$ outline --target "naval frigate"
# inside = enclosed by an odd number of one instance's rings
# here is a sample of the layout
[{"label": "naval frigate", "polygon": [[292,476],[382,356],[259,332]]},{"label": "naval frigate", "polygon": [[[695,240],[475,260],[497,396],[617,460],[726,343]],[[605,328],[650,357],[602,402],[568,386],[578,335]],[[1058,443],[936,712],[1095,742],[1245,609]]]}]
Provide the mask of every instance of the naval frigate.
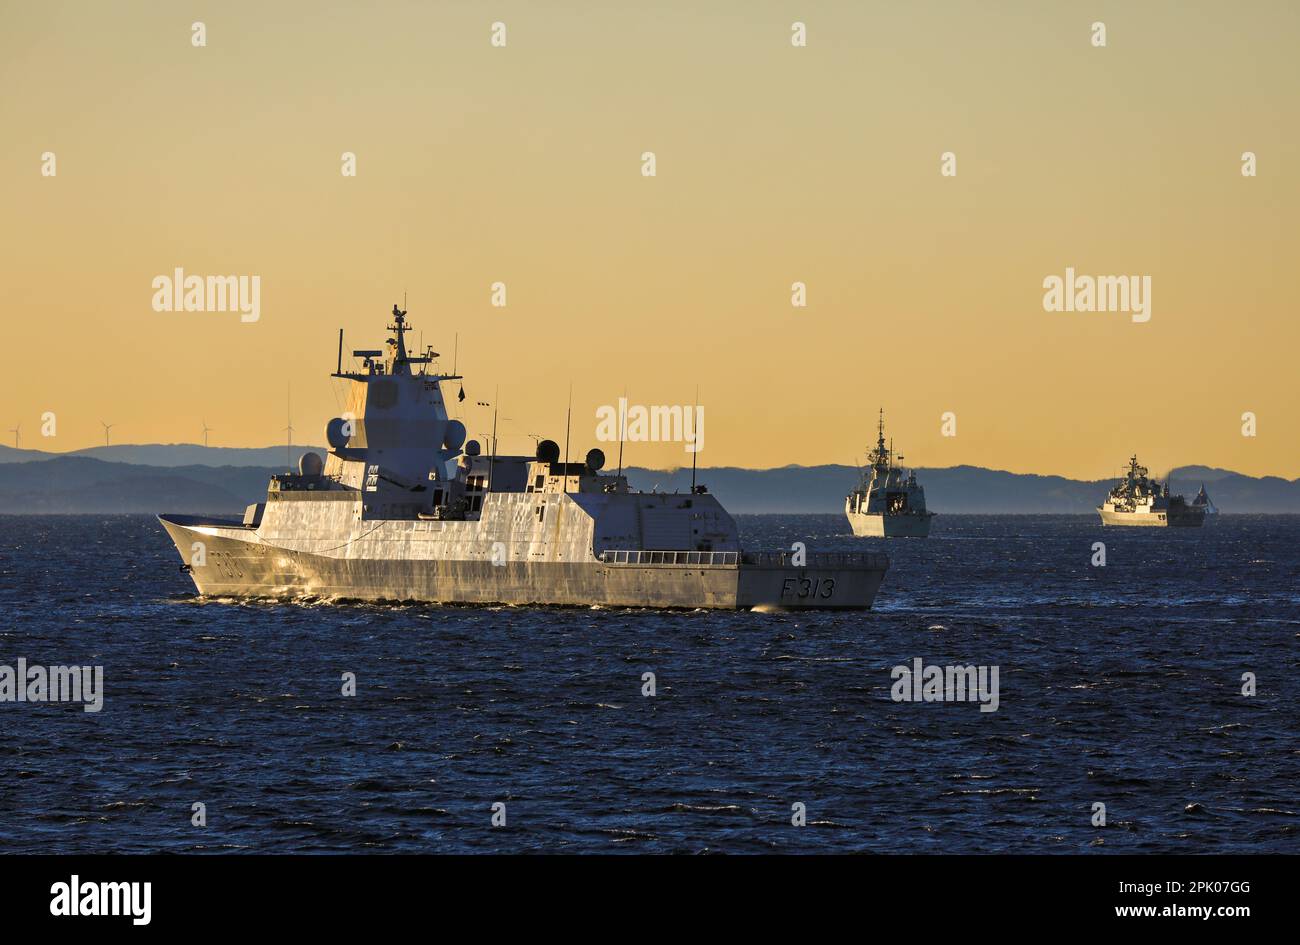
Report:
[{"label": "naval frigate", "polygon": [[907,474],[896,462],[905,458],[895,454],[891,443],[887,447],[883,431],[883,408],[879,418],[877,443],[868,455],[869,466],[863,470],[858,487],[846,497],[845,510],[854,534],[859,537],[928,537],[931,520],[936,513],[927,511],[923,489],[917,482],[914,470]]},{"label": "naval frigate", "polygon": [[210,596],[527,605],[536,604],[682,608],[869,609],[890,562],[885,554],[857,552],[749,551],[741,547],[736,523],[704,485],[693,485],[690,494],[633,491],[623,473],[603,473],[604,455],[592,448],[583,462],[569,462],[553,440],[541,440],[534,456],[497,455],[495,429],[486,454],[461,421],[449,416],[442,386],[462,376],[437,372],[432,347],[412,356],[406,348],[407,314],[394,305],[386,349],[353,351],[360,364],[344,369],[342,330],[335,377],[348,382],[348,411],[327,424],[328,456],[304,452],[296,472],[272,475],[265,500],[249,505],[241,521],[176,514],[159,515],[200,595]]},{"label": "naval frigate", "polygon": [[1140,465],[1133,454],[1127,473],[1110,491],[1102,505],[1097,508],[1104,526],[1186,527],[1202,526],[1206,516],[1206,505],[1201,503],[1188,504],[1182,495],[1171,495],[1168,482],[1162,483],[1148,475],[1148,469]]}]

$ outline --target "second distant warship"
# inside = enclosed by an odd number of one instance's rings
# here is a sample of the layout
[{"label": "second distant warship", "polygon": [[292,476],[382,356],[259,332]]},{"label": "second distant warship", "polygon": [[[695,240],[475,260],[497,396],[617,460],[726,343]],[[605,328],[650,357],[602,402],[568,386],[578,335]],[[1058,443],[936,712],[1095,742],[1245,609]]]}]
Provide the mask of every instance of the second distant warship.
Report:
[{"label": "second distant warship", "polygon": [[868,456],[869,466],[863,470],[859,486],[846,497],[846,514],[854,534],[859,537],[927,537],[935,513],[927,511],[923,489],[917,482],[914,470],[907,474],[895,462],[905,457],[895,455],[891,445],[887,447],[883,431],[883,409],[878,426],[878,441]]},{"label": "second distant warship", "polygon": [[328,457],[304,453],[297,472],[273,476],[264,500],[248,506],[242,521],[180,514],[159,515],[199,593],[216,596],[685,608],[869,608],[890,563],[885,554],[860,552],[752,551],[743,549],[734,520],[702,484],[686,494],[633,491],[624,475],[603,473],[604,454],[592,448],[582,462],[570,462],[553,440],[541,440],[534,455],[499,455],[494,431],[486,452],[447,411],[442,386],[461,377],[434,371],[435,354],[430,348],[413,357],[406,348],[406,313],[395,306],[386,350],[354,350],[363,365],[344,369],[341,331],[336,377],[349,383],[348,411],[327,424]]},{"label": "second distant warship", "polygon": [[1147,467],[1140,466],[1134,454],[1126,475],[1111,490],[1103,504],[1098,509],[1104,526],[1197,527],[1202,525],[1205,519],[1208,501],[1188,504],[1182,495],[1171,495],[1168,482],[1162,483],[1149,476]]}]

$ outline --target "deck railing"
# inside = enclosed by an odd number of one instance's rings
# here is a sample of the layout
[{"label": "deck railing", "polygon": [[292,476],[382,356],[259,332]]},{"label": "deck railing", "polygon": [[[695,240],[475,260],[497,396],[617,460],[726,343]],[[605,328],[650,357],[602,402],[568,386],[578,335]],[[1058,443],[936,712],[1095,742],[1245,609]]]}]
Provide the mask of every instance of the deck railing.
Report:
[{"label": "deck railing", "polygon": [[789,551],[777,552],[745,552],[742,559],[745,564],[770,567],[799,567],[816,568],[839,567],[888,567],[888,555],[871,552],[804,552],[802,564],[795,562],[795,552]]},{"label": "deck railing", "polygon": [[645,550],[607,550],[602,553],[601,560],[607,564],[656,565],[735,566],[738,562],[740,552],[730,551],[667,551]]},{"label": "deck railing", "polygon": [[840,567],[858,568],[865,567],[888,567],[889,560],[886,555],[869,552],[818,552],[806,553],[803,562],[796,564],[794,552],[678,551],[634,550],[605,550],[601,555],[602,563],[620,565],[649,565],[733,567],[743,564],[765,567],[794,567],[817,568]]}]

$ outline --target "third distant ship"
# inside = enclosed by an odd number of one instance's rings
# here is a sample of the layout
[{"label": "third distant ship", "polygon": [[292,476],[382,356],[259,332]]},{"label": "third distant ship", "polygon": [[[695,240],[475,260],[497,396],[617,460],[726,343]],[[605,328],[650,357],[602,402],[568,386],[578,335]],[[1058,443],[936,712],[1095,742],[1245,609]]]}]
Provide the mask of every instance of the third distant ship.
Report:
[{"label": "third distant ship", "polygon": [[1111,490],[1103,504],[1098,509],[1103,525],[1113,526],[1196,527],[1204,523],[1208,509],[1213,507],[1202,485],[1201,494],[1189,505],[1182,495],[1171,495],[1168,482],[1162,483],[1148,475],[1148,469],[1140,465],[1133,455],[1126,475]]}]

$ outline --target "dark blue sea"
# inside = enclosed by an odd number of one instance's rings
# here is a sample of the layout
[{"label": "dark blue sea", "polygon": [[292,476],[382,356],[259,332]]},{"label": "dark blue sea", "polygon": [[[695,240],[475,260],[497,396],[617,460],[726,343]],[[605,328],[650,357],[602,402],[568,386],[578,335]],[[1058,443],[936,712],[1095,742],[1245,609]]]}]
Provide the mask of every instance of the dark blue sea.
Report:
[{"label": "dark blue sea", "polygon": [[[887,549],[894,561],[872,612],[788,614],[407,606],[243,604],[199,601],[163,531],[150,516],[0,518],[0,664],[103,665],[103,711],[67,704],[0,703],[0,848],[7,852],[768,852],[1300,852],[1300,517],[1230,516],[1205,530],[1104,530],[1090,517],[991,517],[939,516],[929,540],[860,541],[847,536],[841,516],[740,517],[747,548]],[[892,702],[891,668],[919,657],[927,663],[999,667],[999,710],[981,713],[978,703]],[[1094,541],[1105,541],[1107,565],[1092,566]],[[342,696],[342,675],[356,675],[356,696]],[[641,695],[645,672],[655,673],[657,695]],[[1256,674],[1256,695],[1242,695],[1243,673]],[[793,804],[805,805],[807,826],[792,825]],[[206,826],[192,825],[194,803],[205,804]],[[505,826],[491,825],[495,803],[505,804]],[[1106,826],[1093,826],[1096,803],[1105,804]]]}]

